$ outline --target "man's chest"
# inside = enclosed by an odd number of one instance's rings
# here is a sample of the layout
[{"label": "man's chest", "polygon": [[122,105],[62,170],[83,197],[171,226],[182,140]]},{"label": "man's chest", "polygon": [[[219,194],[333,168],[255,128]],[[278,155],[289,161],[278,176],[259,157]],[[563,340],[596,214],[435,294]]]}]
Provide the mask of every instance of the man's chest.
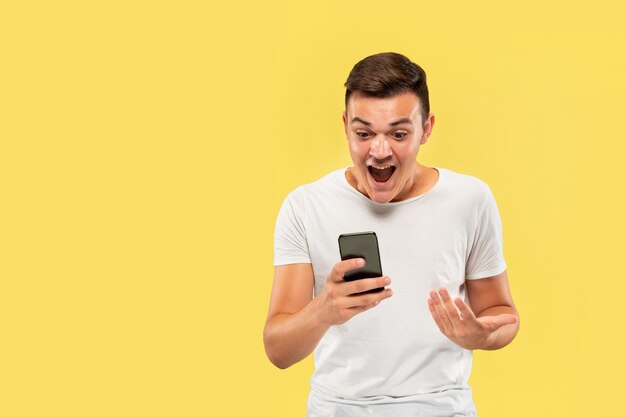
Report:
[{"label": "man's chest", "polygon": [[316,287],[322,284],[336,262],[340,261],[338,238],[340,234],[368,231],[373,231],[377,235],[383,273],[410,285],[420,278],[424,285],[429,287],[434,284],[463,284],[465,273],[465,264],[469,255],[475,227],[475,217],[470,210],[460,210],[452,204],[436,204],[408,207],[399,206],[389,210],[376,210],[366,206],[344,207],[338,204],[334,207],[319,207],[308,215],[305,224],[308,244],[316,280]]}]

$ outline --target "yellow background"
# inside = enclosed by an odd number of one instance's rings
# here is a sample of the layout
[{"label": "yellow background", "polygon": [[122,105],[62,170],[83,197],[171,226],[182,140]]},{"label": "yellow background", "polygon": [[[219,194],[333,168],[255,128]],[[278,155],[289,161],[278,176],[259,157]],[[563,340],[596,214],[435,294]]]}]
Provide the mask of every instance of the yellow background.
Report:
[{"label": "yellow background", "polygon": [[616,415],[623,399],[624,357],[624,190],[626,35],[624,10],[618,1],[433,2],[405,1],[280,1],[261,2],[117,1],[2,2],[0,10],[0,416],[304,416],[312,359],[280,372],[265,357],[261,338],[272,280],[273,229],[278,207],[289,190],[350,163],[341,124],[345,80],[354,63],[368,55],[389,50],[403,53],[426,69],[436,121],[434,133],[417,158],[426,165],[443,167],[483,178],[492,188],[500,209],[512,291],[521,315],[521,330],[514,343],[499,352],[476,352],[471,382],[480,417]]}]

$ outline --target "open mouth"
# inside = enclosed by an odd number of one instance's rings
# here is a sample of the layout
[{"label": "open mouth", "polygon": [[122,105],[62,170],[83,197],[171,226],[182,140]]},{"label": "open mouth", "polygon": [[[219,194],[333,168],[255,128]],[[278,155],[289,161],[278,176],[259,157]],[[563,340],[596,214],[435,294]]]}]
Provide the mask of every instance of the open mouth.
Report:
[{"label": "open mouth", "polygon": [[375,181],[379,183],[384,183],[388,181],[396,170],[396,166],[382,166],[380,167],[368,166],[368,170],[370,174]]}]

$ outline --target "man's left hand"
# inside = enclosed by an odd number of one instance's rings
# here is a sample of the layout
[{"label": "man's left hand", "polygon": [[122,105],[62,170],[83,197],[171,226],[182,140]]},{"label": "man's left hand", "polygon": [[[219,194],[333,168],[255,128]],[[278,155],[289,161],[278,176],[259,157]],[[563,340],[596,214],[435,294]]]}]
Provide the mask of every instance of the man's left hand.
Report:
[{"label": "man's left hand", "polygon": [[459,297],[453,300],[445,288],[442,288],[438,291],[431,291],[428,301],[428,306],[432,316],[441,332],[458,345],[468,350],[479,349],[488,349],[495,341],[498,329],[505,325],[516,323],[517,317],[512,314],[502,314],[495,316],[488,316],[476,317],[468,305]]}]

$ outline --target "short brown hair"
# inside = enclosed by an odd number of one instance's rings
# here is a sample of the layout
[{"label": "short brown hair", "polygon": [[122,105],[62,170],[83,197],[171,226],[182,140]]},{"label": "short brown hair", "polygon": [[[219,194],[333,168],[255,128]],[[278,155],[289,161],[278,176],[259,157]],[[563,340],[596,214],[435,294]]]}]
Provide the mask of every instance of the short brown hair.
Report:
[{"label": "short brown hair", "polygon": [[422,68],[409,60],[406,56],[392,52],[387,52],[368,56],[357,63],[352,69],[344,86],[346,87],[345,102],[346,108],[350,97],[354,92],[358,91],[368,96],[385,98],[411,91],[417,95],[421,107],[422,123],[425,123],[430,110],[428,89],[426,82],[426,74]]}]

